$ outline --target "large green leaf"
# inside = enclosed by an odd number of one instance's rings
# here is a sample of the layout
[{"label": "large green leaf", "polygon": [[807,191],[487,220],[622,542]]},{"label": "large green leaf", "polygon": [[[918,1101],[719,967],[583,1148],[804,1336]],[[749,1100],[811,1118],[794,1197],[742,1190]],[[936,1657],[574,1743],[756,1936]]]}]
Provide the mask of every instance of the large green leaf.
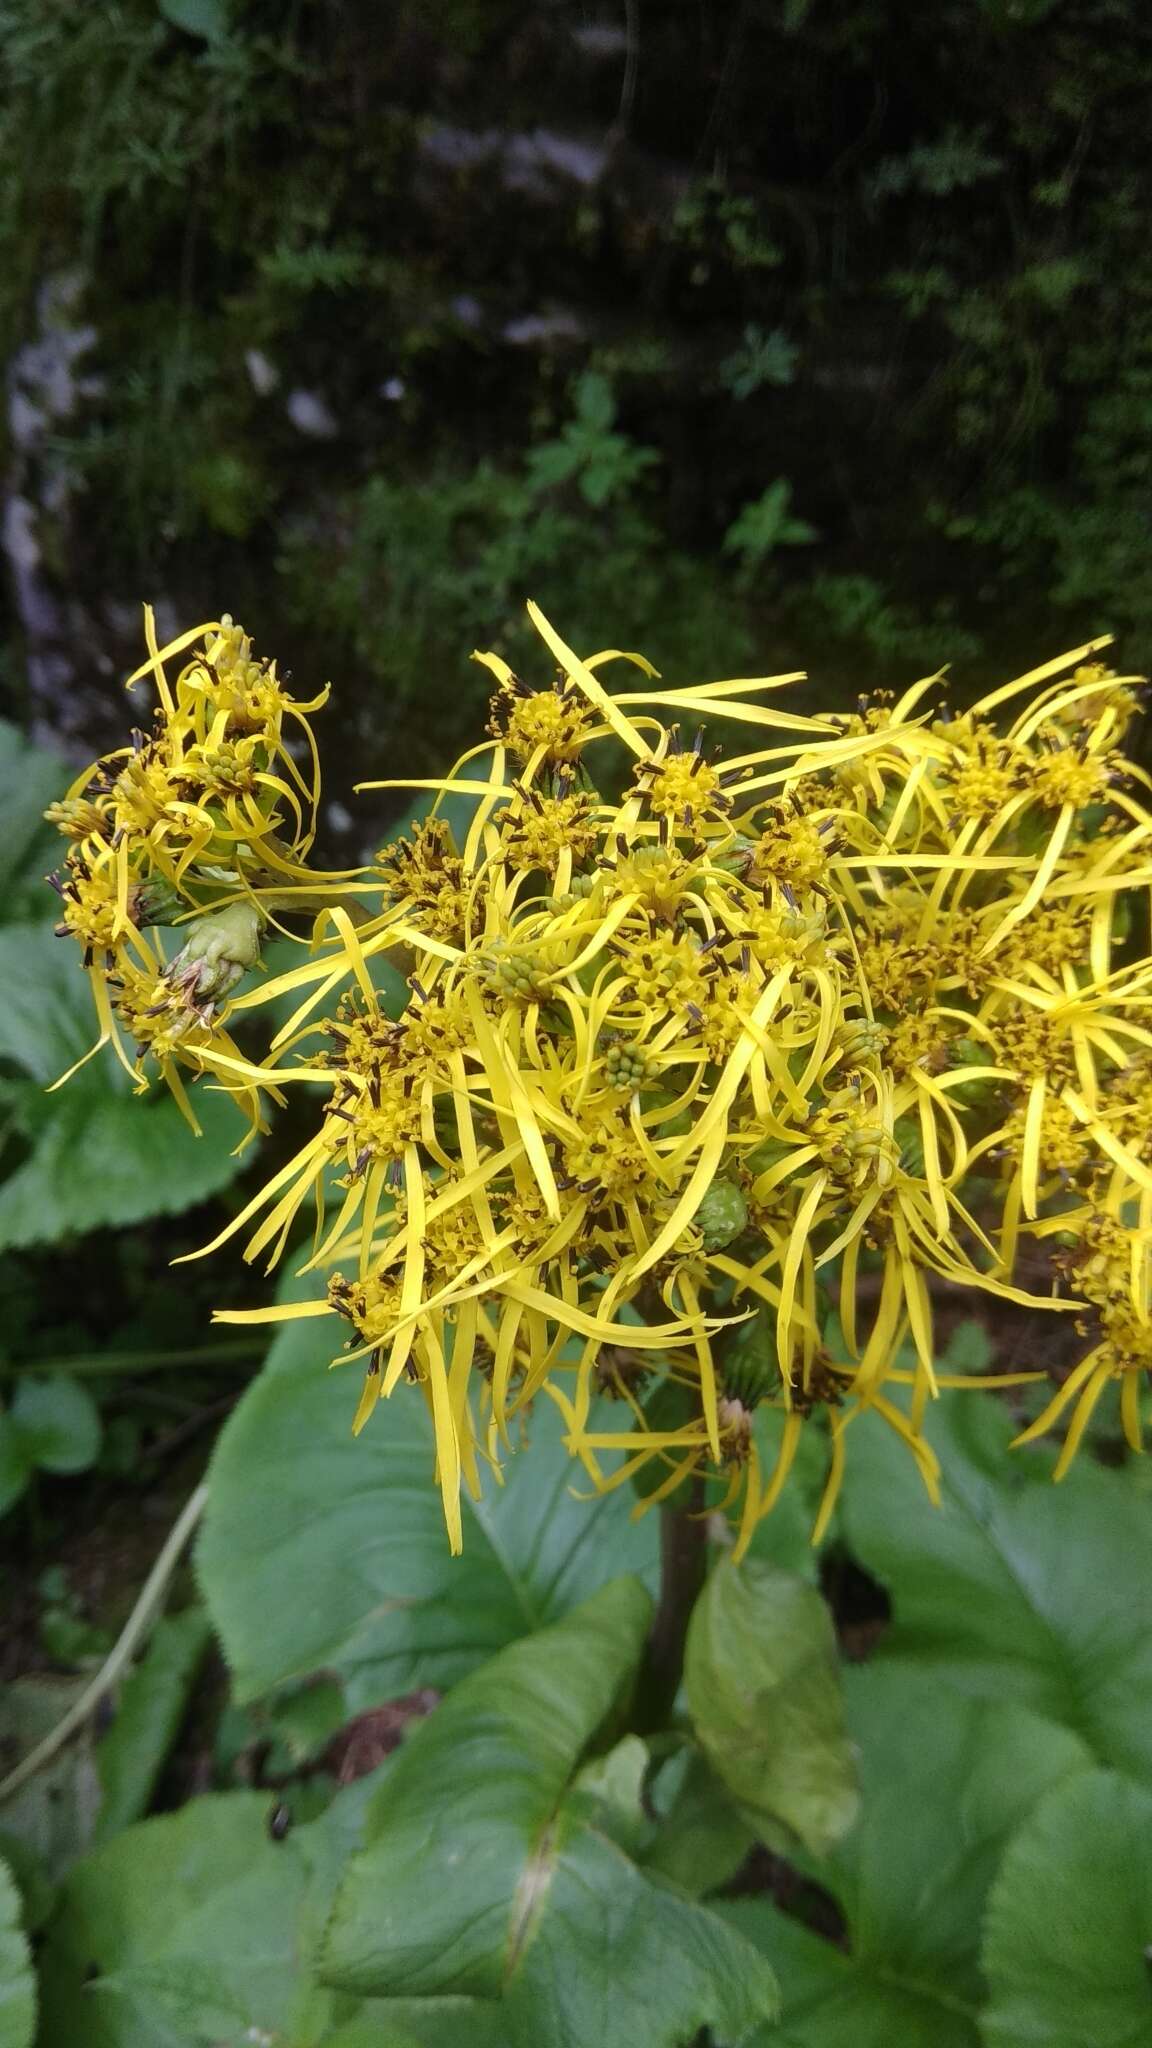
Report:
[{"label": "large green leaf", "polygon": [[856,1780],[845,1727],[836,1642],[830,1612],[819,1594],[797,1577],[753,1556],[738,1567],[726,1559],[717,1567],[696,1604],[689,1629],[685,1666],[688,1706],[699,1741],[712,1766],[758,1832],[772,1834],[780,1822],[812,1852],[824,1851],[851,1826],[857,1811]]},{"label": "large green leaf", "polygon": [[561,1423],[551,1401],[539,1401],[527,1427],[528,1442],[508,1463],[503,1487],[488,1479],[481,1501],[464,1503],[464,1555],[451,1558],[444,1529],[429,1422],[419,1391],[403,1384],[356,1439],[350,1431],[355,1394],[346,1377],[325,1370],[339,1338],[337,1325],[312,1321],[289,1325],[223,1431],[212,1466],[210,1500],[198,1559],[202,1588],[231,1665],[238,1697],[248,1701],[283,1682],[326,1667],[342,1675],[352,1712],[421,1685],[449,1686],[501,1646],[549,1622],[621,1571],[654,1572],[657,1537],[654,1516],[633,1524],[624,1491],[596,1500],[575,1499],[581,1476],[561,1444]]},{"label": "large green leaf", "polygon": [[0,1187],[0,1249],[54,1241],[74,1232],[134,1222],[155,1214],[177,1213],[221,1189],[240,1169],[232,1149],[244,1132],[238,1112],[223,1092],[197,1087],[192,1093],[204,1135],[197,1139],[166,1090],[158,1087],[138,1098],[109,1050],[97,1056],[56,1095],[43,1092],[91,1045],[98,1032],[87,982],[75,956],[47,927],[31,925],[0,929],[0,983],[6,994],[0,1010],[0,1058],[18,1065],[29,1079],[9,1086],[9,1103],[28,1153]]},{"label": "large green leaf", "polygon": [[928,1418],[928,1433],[943,1465],[943,1506],[932,1508],[907,1453],[887,1429],[866,1414],[852,1428],[843,1506],[844,1524],[852,1550],[890,1593],[895,1619],[880,1653],[914,1660],[966,1692],[992,1699],[1014,1699],[1076,1731],[1103,1762],[1152,1779],[1152,1517],[1127,1475],[1079,1463],[1059,1487],[1050,1484],[1050,1454],[1009,1452],[1012,1422],[994,1397],[966,1391],[943,1397]]},{"label": "large green leaf", "polygon": [[[99,1034],[89,983],[74,944],[56,936],[49,922],[5,923],[0,930],[0,970],[6,995],[0,1010],[0,1059],[11,1062],[28,1078],[46,1088],[83,1055]],[[105,1088],[118,1095],[131,1088],[127,1077],[113,1062],[107,1069]]]},{"label": "large green leaf", "polygon": [[353,1861],[338,1894],[321,1964],[324,1977],[355,1992],[388,1996],[460,1993],[502,1998],[507,2047],[632,2048],[674,2048],[709,2023],[738,2036],[774,2008],[772,1973],[711,1912],[637,1868],[604,1825],[605,1806],[620,1805],[620,1770],[580,1783],[580,1758],[632,1682],[650,1617],[650,1600],[636,1579],[620,1579],[600,1591],[563,1622],[505,1650],[466,1681],[410,1739],[374,1800],[366,1821],[367,1846]]},{"label": "large green leaf", "polygon": [[309,1967],[339,1871],[357,1838],[366,1787],[352,1786],[317,1821],[271,1839],[268,1794],[241,1792],[200,1798],[178,1811],[129,1828],[78,1864],[68,1876],[49,1930],[42,1972],[44,2013],[39,2048],[226,2048],[265,2039],[310,2048],[356,2008],[317,1986]]},{"label": "large green leaf", "polygon": [[987,2048],[1017,2048],[1020,2043],[1043,2044],[1043,2048],[1145,2048],[1152,2036],[1152,1793],[1112,1773],[1091,1771],[1057,1788],[1042,1802],[1010,1844],[988,1902],[984,1959],[992,1998],[983,2024]]},{"label": "large green leaf", "polygon": [[36,2009],[36,1991],[27,1944],[21,1926],[21,1910],[19,1893],[6,1866],[0,1862],[0,2048],[30,2048],[35,2031]]},{"label": "large green leaf", "polygon": [[[378,1772],[341,1792],[319,1819],[272,1839],[269,1795],[244,1792],[198,1798],[177,1813],[132,1826],[73,1868],[65,1882],[43,1954],[44,2018],[37,2048],[248,2048],[257,2041],[284,2048],[451,2048],[464,2038],[476,2048],[505,2048],[502,2035],[490,2027],[491,2006],[464,1999],[367,2003],[319,1985],[312,1966],[337,1881],[359,1839],[364,1808],[382,1774]],[[9,2047],[0,2000],[0,2048]],[[10,2048],[27,2048],[23,2035]]]},{"label": "large green leaf", "polygon": [[895,1664],[861,1667],[846,1674],[850,1726],[861,1756],[861,1816],[857,1827],[823,1862],[803,1866],[831,1892],[847,1923],[847,1949],[821,1938],[762,1899],[735,1900],[719,1909],[762,1947],[780,1977],[783,2006],[781,2026],[756,2035],[757,2048],[888,2048],[978,2048],[977,2019],[985,1992],[977,1955],[983,1906],[1005,1842],[1019,1822],[1054,1784],[1089,1767],[1089,1754],[1074,1736],[1018,1707],[974,1701],[925,1674]]}]

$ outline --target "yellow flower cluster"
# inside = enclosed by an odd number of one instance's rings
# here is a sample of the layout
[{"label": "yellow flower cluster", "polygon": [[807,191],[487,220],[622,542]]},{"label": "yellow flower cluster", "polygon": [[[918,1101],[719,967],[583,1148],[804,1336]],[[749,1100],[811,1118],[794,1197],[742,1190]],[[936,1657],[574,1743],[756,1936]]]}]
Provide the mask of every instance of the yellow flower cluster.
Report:
[{"label": "yellow flower cluster", "polygon": [[[178,1070],[239,1072],[242,1056],[217,1021],[218,1007],[258,959],[262,924],[272,901],[297,902],[315,879],[305,864],[313,838],[320,769],[308,717],[328,696],[297,704],[282,688],[274,664],[256,660],[246,634],[229,618],[195,629],[160,651],[151,608],[145,608],[148,661],[128,679],[128,688],[149,677],[158,698],[150,731],[133,730],[130,745],[96,762],[46,814],[70,842],[62,867],[51,879],[61,898],[60,934],[77,939],[92,983],[101,1029],[94,1052],[108,1042],[142,1089],[149,1085],[143,1061],[150,1054],[194,1129],[198,1127]],[[303,776],[290,749],[285,724],[298,726],[310,752],[310,776]],[[166,961],[156,927],[184,926],[176,956]],[[261,1122],[255,1090],[242,1090],[255,1126]],[[188,656],[172,683],[164,663]]]},{"label": "yellow flower cluster", "polygon": [[[460,1547],[460,1486],[476,1490],[542,1394],[562,1409],[570,1450],[598,1490],[638,1480],[647,1506],[698,1479],[739,1516],[739,1548],[781,1494],[805,1427],[827,1427],[832,1451],[816,1536],[836,1503],[849,1425],[870,1409],[905,1442],[931,1492],[939,1474],[922,1422],[943,1378],[934,1367],[933,1287],[958,1286],[1075,1315],[1093,1345],[1028,1436],[1075,1404],[1064,1467],[1104,1386],[1117,1379],[1128,1440],[1139,1445],[1141,1377],[1151,1360],[1148,1246],[1152,1231],[1152,963],[1139,940],[1152,820],[1119,748],[1136,703],[1131,685],[1079,651],[948,717],[939,676],[849,714],[803,719],[773,701],[790,676],[665,690],[642,658],[609,651],[583,661],[530,606],[555,676],[531,689],[495,655],[478,655],[497,680],[489,736],[435,792],[431,813],[355,879],[302,872],[303,823],[288,853],[275,838],[292,771],[268,716],[252,789],[190,796],[178,764],[243,747],[217,657],[221,628],[161,705],[160,730],[139,774],[159,769],[161,820],[136,823],[121,907],[154,873],[184,892],[191,872],[226,875],[233,901],[257,902],[272,870],[278,904],[320,908],[300,967],[230,1002],[227,1020],[290,997],[295,1006],[259,1063],[241,1057],[213,1011],[178,1044],[247,1102],[296,1082],[323,1091],[316,1131],[215,1242],[249,1230],[245,1256],[279,1259],[306,1206],[317,1216],[309,1267],[330,1272],[326,1299],[230,1316],[231,1321],[336,1314],[366,1375],[356,1424],[410,1383],[430,1406],[449,1539]],[[106,773],[74,794],[107,823],[78,840],[89,868],[120,859]],[[375,962],[405,970],[410,998],[397,1018],[382,1003]],[[717,756],[698,727],[750,728],[755,748]],[[780,1410],[774,1462],[765,1470],[754,1411]],[[608,692],[602,671],[625,660],[644,673],[640,689]],[[95,965],[120,960],[121,927],[85,942]],[[457,839],[443,814],[448,797],[468,799],[471,820]],[[602,1392],[619,1400],[621,1428],[603,1428]]]}]

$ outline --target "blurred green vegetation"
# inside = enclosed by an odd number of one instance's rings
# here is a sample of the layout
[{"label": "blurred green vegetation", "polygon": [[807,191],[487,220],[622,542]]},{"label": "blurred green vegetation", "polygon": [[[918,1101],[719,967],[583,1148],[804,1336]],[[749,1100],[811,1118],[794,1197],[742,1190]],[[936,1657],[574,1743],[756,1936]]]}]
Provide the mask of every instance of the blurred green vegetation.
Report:
[{"label": "blurred green vegetation", "polygon": [[951,659],[984,676],[1102,629],[1117,629],[1134,664],[1152,653],[1146,510],[1152,446],[1152,275],[1141,195],[1152,34],[1131,0],[956,0],[915,12],[873,0],[751,0],[730,9],[670,0],[653,14],[461,0],[437,10],[333,0],[3,0],[0,10],[0,332],[14,357],[9,486],[33,594],[16,577],[3,672],[15,680],[30,653],[36,712],[85,737],[112,723],[112,677],[130,661],[141,595],[188,619],[231,606],[282,659],[337,680],[343,735],[364,772],[443,763],[474,735],[484,684],[465,659],[478,640],[517,653],[523,597],[534,594],[574,638],[641,646],[675,678],[736,667],[812,667],[826,695]]}]

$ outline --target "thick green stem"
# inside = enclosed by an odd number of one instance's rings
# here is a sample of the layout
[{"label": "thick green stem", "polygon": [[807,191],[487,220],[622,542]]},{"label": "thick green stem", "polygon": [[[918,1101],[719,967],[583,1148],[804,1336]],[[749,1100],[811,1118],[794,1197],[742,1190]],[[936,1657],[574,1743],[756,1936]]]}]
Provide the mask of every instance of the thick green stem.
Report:
[{"label": "thick green stem", "polygon": [[651,1733],[668,1723],[681,1682],[686,1638],[692,1610],[706,1579],[708,1535],[702,1481],[693,1481],[691,1500],[684,1506],[665,1506],[661,1511],[661,1580],[659,1600],[638,1681],[636,1722],[638,1733]]}]

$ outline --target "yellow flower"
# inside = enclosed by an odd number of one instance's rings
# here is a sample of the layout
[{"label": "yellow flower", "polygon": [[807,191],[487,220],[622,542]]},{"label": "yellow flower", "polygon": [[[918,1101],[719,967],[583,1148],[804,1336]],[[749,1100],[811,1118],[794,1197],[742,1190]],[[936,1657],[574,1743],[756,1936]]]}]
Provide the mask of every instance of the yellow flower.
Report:
[{"label": "yellow flower", "polygon": [[[597,1488],[642,1481],[641,1513],[692,1479],[739,1518],[738,1549],[781,1495],[804,1429],[826,1434],[830,1468],[815,1535],[834,1512],[851,1425],[870,1412],[903,1441],[931,1492],[939,1474],[923,1425],[935,1394],[934,1283],[1095,1319],[1092,1359],[1029,1433],[1118,1379],[1129,1438],[1137,1436],[1152,1218],[1152,963],[1131,958],[1129,899],[1152,882],[1151,815],[1116,763],[1132,689],[1079,652],[1000,689],[959,719],[929,702],[939,677],[841,716],[809,720],[777,706],[782,677],[665,689],[643,658],[607,651],[582,660],[532,606],[553,679],[535,691],[493,654],[477,656],[496,679],[489,738],[432,790],[431,813],[358,876],[318,875],[307,864],[317,778],[302,786],[281,736],[284,718],[305,719],[230,621],[185,637],[147,663],[161,699],[158,731],[74,790],[63,920],[86,947],[110,1029],[127,1024],[169,1077],[186,1065],[242,1095],[253,1119],[294,1085],[321,1091],[309,1137],[214,1242],[246,1234],[245,1257],[277,1262],[307,1209],[316,1229],[306,1268],[330,1272],[325,1298],[226,1319],[336,1315],[365,1374],[356,1427],[396,1393],[428,1403],[449,1540],[460,1547],[460,1492],[511,1451],[533,1400],[558,1403],[572,1454]],[[168,966],[141,933],[143,893],[161,883],[180,891],[186,914],[299,917],[304,958],[270,983],[232,993],[251,944],[193,945]],[[1067,1265],[1072,1294],[1017,1283],[1021,1241],[1072,1232],[1084,1251]],[[751,730],[753,750],[719,756],[679,736],[712,716]],[[289,1000],[261,1059],[241,1053],[225,1029]],[[408,975],[409,1000],[397,1019],[382,1010],[374,966],[389,959]],[[763,1401],[783,1417],[775,1467],[762,1471],[754,1417]],[[597,788],[608,740],[631,761],[620,788]],[[641,670],[641,687],[609,692],[601,672],[623,660]],[[605,1389],[620,1403],[622,1427],[599,1428],[592,1404]],[[447,796],[467,798],[472,817],[457,839],[442,809]],[[163,667],[201,641],[171,688]],[[837,1301],[840,1335],[829,1353],[827,1299]],[[749,1367],[750,1329],[764,1333],[760,1366]]]},{"label": "yellow flower", "polygon": [[[221,1001],[259,957],[260,906],[282,902],[286,887],[304,895],[320,881],[306,868],[319,792],[318,761],[307,716],[325,702],[326,692],[306,704],[293,701],[278,681],[274,664],[255,660],[248,639],[230,618],[194,629],[160,649],[150,608],[144,608],[149,659],[128,684],[150,677],[158,698],[153,730],[133,732],[130,745],[93,764],[47,814],[71,843],[56,883],[63,903],[59,932],[78,941],[93,989],[101,1032],[93,1052],[109,1042],[137,1079],[147,1086],[142,1057],[147,1052],[196,1127],[177,1067],[216,1072],[245,1108],[253,1129],[265,1125],[257,1091],[241,1073],[241,1053],[215,1020]],[[163,923],[186,927],[178,957],[167,967],[158,946],[139,938],[144,927]],[[302,776],[287,742],[286,725],[306,737],[312,764],[311,780]],[[133,1060],[123,1050],[122,1029],[136,1042]],[[165,665],[187,655],[173,682]]]}]

